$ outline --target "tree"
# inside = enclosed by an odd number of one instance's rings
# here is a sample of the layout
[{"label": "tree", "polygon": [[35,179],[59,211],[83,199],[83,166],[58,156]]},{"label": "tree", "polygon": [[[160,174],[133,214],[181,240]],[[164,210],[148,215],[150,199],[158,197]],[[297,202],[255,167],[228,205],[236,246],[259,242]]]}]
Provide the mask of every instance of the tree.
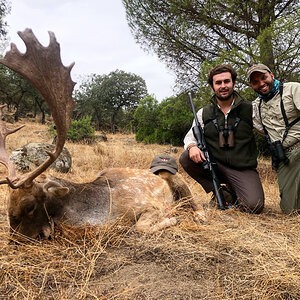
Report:
[{"label": "tree", "polygon": [[7,105],[9,111],[14,113],[14,117],[15,121],[18,121],[19,117],[24,117],[27,113],[32,113],[35,118],[37,114],[37,109],[41,110],[42,116],[42,123],[45,123],[45,116],[46,112],[50,113],[48,106],[43,98],[33,85],[27,80],[18,74],[13,71],[2,65],[0,67],[0,93],[1,103]]},{"label": "tree", "polygon": [[159,116],[158,101],[152,96],[149,95],[142,100],[141,100],[134,114],[135,125],[137,130],[136,135],[136,140],[140,142],[150,143],[154,143],[157,141],[156,136],[157,131],[160,125]]},{"label": "tree", "polygon": [[122,0],[125,7],[128,23],[137,42],[141,44],[144,49],[153,50],[158,56],[163,61],[177,74],[178,83],[182,90],[192,89],[197,90],[203,85],[204,80],[199,82],[199,78],[206,79],[207,69],[213,65],[222,62],[231,63],[239,72],[238,79],[245,83],[245,72],[250,65],[255,62],[261,62],[269,66],[280,80],[299,79],[300,63],[300,4],[298,0],[226,0],[222,1],[188,0]]},{"label": "tree", "polygon": [[187,94],[183,94],[176,97],[171,97],[164,100],[160,103],[159,108],[159,118],[161,121],[161,127],[157,141],[160,143],[170,143],[174,145],[182,145],[184,137],[191,126],[193,118],[193,114],[190,106]]},{"label": "tree", "polygon": [[[175,145],[181,145],[183,141],[184,136],[191,126],[193,118],[193,114],[191,110],[187,95],[183,94],[176,97],[172,97],[165,99],[160,103],[151,96],[148,96],[142,100],[136,110],[134,115],[137,129],[136,138],[137,141],[142,141],[146,143],[155,143],[164,144],[169,143]],[[198,101],[194,104],[199,107],[200,102]]]},{"label": "tree", "polygon": [[78,105],[76,109],[77,115],[84,116],[90,115],[97,124],[97,128],[108,129],[107,125],[111,131],[115,132],[118,126],[122,124],[122,119],[125,115],[128,120],[128,113],[133,117],[133,113],[138,104],[147,94],[146,82],[139,76],[131,73],[127,73],[121,70],[117,70],[105,75],[97,75],[93,74],[82,83],[76,95]]},{"label": "tree", "polygon": [[2,39],[6,37],[7,32],[6,27],[7,29],[7,23],[8,22],[4,21],[5,16],[10,13],[10,3],[8,1],[4,0],[0,0],[0,38],[2,38]]}]

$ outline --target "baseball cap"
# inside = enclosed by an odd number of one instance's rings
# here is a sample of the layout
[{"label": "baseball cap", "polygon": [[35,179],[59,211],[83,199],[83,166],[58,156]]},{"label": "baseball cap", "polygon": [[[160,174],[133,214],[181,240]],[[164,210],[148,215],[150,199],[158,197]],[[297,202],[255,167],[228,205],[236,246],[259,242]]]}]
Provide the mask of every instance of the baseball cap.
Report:
[{"label": "baseball cap", "polygon": [[166,170],[175,175],[178,170],[178,166],[175,159],[172,157],[168,155],[158,155],[154,157],[151,163],[150,168],[151,172],[154,173],[160,170]]},{"label": "baseball cap", "polygon": [[267,73],[267,72],[271,73],[271,71],[266,65],[262,64],[255,64],[253,65],[248,69],[247,74],[247,78],[250,82],[250,78],[252,74],[252,73],[257,72],[263,73]]}]

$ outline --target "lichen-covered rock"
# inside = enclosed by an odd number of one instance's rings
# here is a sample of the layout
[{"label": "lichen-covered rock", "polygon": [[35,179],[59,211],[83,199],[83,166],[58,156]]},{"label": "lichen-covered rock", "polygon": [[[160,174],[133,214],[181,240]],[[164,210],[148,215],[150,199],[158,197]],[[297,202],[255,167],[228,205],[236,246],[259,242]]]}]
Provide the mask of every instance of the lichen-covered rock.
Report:
[{"label": "lichen-covered rock", "polygon": [[[46,143],[29,143],[13,151],[10,156],[10,159],[14,164],[17,170],[23,172],[27,172],[34,169],[42,163],[49,157],[46,151],[54,152],[55,145]],[[66,173],[70,170],[72,162],[71,156],[68,150],[64,147],[60,155],[57,159],[50,167],[54,169],[59,172]]]}]

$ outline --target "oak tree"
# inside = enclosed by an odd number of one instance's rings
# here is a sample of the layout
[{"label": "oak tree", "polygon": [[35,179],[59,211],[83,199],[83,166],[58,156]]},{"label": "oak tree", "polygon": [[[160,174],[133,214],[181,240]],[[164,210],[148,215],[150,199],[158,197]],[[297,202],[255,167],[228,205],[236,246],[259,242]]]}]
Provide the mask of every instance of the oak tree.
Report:
[{"label": "oak tree", "polygon": [[118,126],[122,123],[122,119],[125,115],[128,120],[128,113],[133,117],[134,111],[138,104],[147,94],[147,89],[145,81],[138,75],[120,70],[116,70],[106,75],[99,75],[93,74],[87,77],[80,86],[76,94],[76,98],[78,105],[76,109],[78,116],[92,116],[92,119],[96,124],[98,128],[109,130],[115,132]]}]

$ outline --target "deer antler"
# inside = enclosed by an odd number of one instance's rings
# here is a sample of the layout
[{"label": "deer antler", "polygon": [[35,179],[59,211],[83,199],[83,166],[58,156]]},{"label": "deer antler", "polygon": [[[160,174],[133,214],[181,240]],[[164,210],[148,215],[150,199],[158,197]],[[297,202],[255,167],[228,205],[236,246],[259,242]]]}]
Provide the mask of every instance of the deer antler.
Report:
[{"label": "deer antler", "polygon": [[13,164],[10,160],[6,152],[5,147],[6,139],[7,135],[11,134],[15,132],[24,127],[24,125],[14,129],[8,129],[5,124],[5,123],[2,119],[3,112],[3,108],[6,107],[6,104],[0,106],[0,163],[1,163],[8,169],[9,175],[8,174],[9,181],[5,180],[6,181],[0,181],[0,184],[5,183],[11,182],[16,179],[16,175],[15,168]]},{"label": "deer antler", "polygon": [[26,183],[31,181],[43,172],[56,160],[63,148],[71,121],[71,116],[75,103],[72,98],[72,94],[75,83],[71,80],[70,72],[74,65],[74,62],[68,67],[63,66],[60,56],[60,47],[56,40],[55,36],[53,32],[49,32],[50,40],[49,46],[45,47],[41,45],[34,35],[31,29],[26,29],[22,32],[17,32],[25,44],[27,49],[25,54],[20,53],[15,44],[12,43],[10,51],[6,53],[5,57],[0,60],[1,63],[18,73],[30,81],[37,89],[45,99],[49,106],[56,126],[57,134],[57,140],[54,152],[48,152],[49,158],[42,164],[34,170],[29,173],[14,185],[8,177],[7,182],[12,188],[17,188]]}]

